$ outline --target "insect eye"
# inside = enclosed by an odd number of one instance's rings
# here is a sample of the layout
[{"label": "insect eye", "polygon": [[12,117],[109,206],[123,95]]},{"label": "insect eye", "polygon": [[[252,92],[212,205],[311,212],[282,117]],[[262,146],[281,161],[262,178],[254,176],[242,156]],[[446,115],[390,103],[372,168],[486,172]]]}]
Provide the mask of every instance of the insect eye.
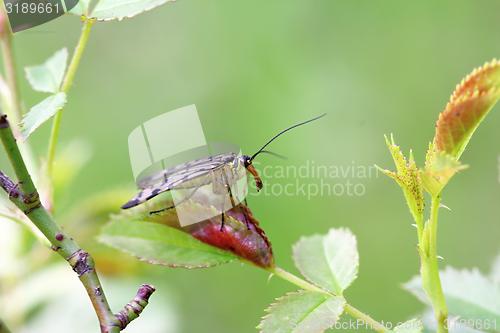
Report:
[{"label": "insect eye", "polygon": [[250,156],[243,156],[243,158],[244,166],[247,167],[252,163],[251,160]]}]

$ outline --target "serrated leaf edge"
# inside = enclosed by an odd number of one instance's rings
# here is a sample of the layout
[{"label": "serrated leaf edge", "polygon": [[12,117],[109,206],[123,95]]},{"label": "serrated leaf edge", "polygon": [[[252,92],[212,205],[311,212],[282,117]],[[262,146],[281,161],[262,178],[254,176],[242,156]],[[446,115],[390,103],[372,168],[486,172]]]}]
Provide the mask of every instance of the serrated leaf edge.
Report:
[{"label": "serrated leaf edge", "polygon": [[[317,283],[311,280],[309,276],[305,274],[305,272],[298,263],[297,258],[298,247],[301,242],[306,240],[309,238],[319,237],[324,241],[326,237],[333,231],[340,231],[347,232],[354,240],[355,245],[357,250],[357,240],[355,234],[348,228],[343,227],[339,228],[333,228],[329,230],[327,234],[314,234],[306,236],[302,236],[296,241],[292,247],[292,256],[296,267],[304,278],[312,284],[321,289],[333,293],[337,292],[332,290],[327,289],[323,286],[318,285]],[[343,291],[340,294],[335,294],[333,295],[341,297],[344,290],[345,290],[358,278],[359,270],[359,253],[357,253],[357,257],[356,264],[357,271],[352,280],[345,288],[342,288],[337,280],[335,275],[331,268],[327,263],[328,268],[332,276],[335,280],[335,284]],[[326,255],[325,253],[325,262],[327,262]],[[323,245],[323,250],[325,249]]]},{"label": "serrated leaf edge", "polygon": [[[481,66],[476,68],[457,84],[446,105],[443,111],[440,113],[436,122],[436,132],[433,141],[436,147],[438,147],[438,128],[445,125],[447,129],[446,131],[454,150],[447,152],[459,159],[466,147],[473,134],[486,116],[491,110],[494,105],[500,98],[500,84],[493,86],[488,89],[481,89],[474,84],[467,90],[467,86],[475,80],[479,80],[487,71],[496,67],[500,67],[500,61],[494,59]],[[461,147],[457,145],[461,142],[455,142],[447,124],[445,118],[450,116],[450,110],[456,107],[460,104],[483,96],[497,94],[498,94],[496,100],[484,113],[481,117],[471,129],[469,134],[464,136]],[[445,150],[446,147],[439,147],[439,150]],[[444,126],[442,130],[446,130]]]},{"label": "serrated leaf edge", "polygon": [[[55,52],[48,58],[42,63],[37,65],[28,66],[24,68],[25,75],[28,82],[33,90],[45,93],[56,94],[60,91],[60,86],[67,70],[69,53],[67,48],[63,47]],[[35,88],[33,83],[33,79],[30,73],[33,68],[43,67],[47,67],[49,62],[57,55],[61,52],[64,54],[64,62],[63,66],[64,68],[62,74],[61,81],[58,85],[56,90],[51,91],[39,90]]]},{"label": "serrated leaf edge", "polygon": [[161,3],[144,8],[143,10],[138,12],[123,16],[118,17],[102,18],[96,17],[94,13],[100,2],[101,1],[97,1],[89,17],[92,18],[96,19],[97,21],[104,22],[115,21],[113,20],[121,21],[124,19],[129,19],[141,14],[152,10],[156,8],[164,5],[169,2],[176,2],[176,0],[163,0]]},{"label": "serrated leaf edge", "polygon": [[[36,130],[46,122],[56,115],[66,104],[67,102],[67,97],[66,93],[62,92],[57,92],[55,93],[50,95],[38,103],[31,107],[29,111],[23,115],[23,118],[20,124],[21,130],[21,137],[22,141],[26,141]],[[45,120],[41,122],[41,123],[27,131],[25,124],[26,119],[30,114],[35,107],[44,102],[48,99],[52,97],[56,97],[61,95],[63,99],[61,107],[55,109],[54,114],[53,114]]]},{"label": "serrated leaf edge", "polygon": [[322,304],[331,298],[338,298],[342,299],[344,303],[342,311],[339,315],[339,318],[343,314],[345,306],[347,303],[343,297],[334,295],[323,294],[319,292],[305,290],[300,288],[299,290],[291,292],[287,292],[285,295],[275,298],[273,302],[269,304],[267,308],[264,309],[265,315],[261,317],[261,321],[256,327],[260,333],[263,333],[262,328],[263,322],[271,316],[273,309],[280,305],[284,301],[288,298],[294,296],[299,296],[307,294],[312,293],[324,296],[325,298]]},{"label": "serrated leaf edge", "polygon": [[[184,268],[188,269],[205,268],[213,267],[232,262],[240,258],[228,251],[225,251],[209,244],[203,242],[190,235],[189,233],[183,233],[185,236],[190,238],[194,241],[213,249],[215,251],[205,251],[214,254],[228,255],[228,260],[223,262],[213,264],[199,265],[184,265],[172,264],[166,263],[162,261],[154,259],[150,259],[139,256],[135,254],[131,251],[114,245],[105,239],[107,237],[101,234],[101,235],[97,237],[98,241],[108,246],[118,250],[138,259],[138,260],[149,263],[173,268]],[[136,220],[131,223],[148,223],[162,226],[166,228],[170,228],[180,232],[183,232],[176,228],[167,225],[154,222],[150,222],[144,221]],[[104,228],[112,222],[111,219],[104,227]],[[126,237],[128,238],[141,239],[136,237]],[[118,222],[121,220],[116,220],[114,222]],[[188,249],[190,248],[184,247],[180,247],[183,248]]]}]

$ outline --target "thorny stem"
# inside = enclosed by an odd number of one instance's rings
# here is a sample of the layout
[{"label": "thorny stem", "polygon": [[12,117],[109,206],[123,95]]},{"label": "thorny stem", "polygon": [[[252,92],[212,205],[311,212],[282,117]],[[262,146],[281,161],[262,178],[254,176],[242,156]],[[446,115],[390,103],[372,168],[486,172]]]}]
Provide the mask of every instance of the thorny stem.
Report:
[{"label": "thorny stem", "polygon": [[[84,22],[80,36],[76,47],[59,91],[66,93],[68,92],[72,84],[82,56],[87,44],[91,29],[95,20],[91,18],[83,17],[82,18]],[[54,161],[59,134],[63,109],[61,109],[56,114],[54,118],[49,141],[47,160],[47,169],[49,177],[52,178],[52,173]]]},{"label": "thorny stem", "polygon": [[431,215],[429,220],[424,229],[424,233],[420,244],[421,268],[422,284],[424,289],[431,301],[433,307],[438,329],[438,333],[448,333],[447,322],[448,312],[445,298],[443,292],[440,278],[437,251],[437,238],[438,214],[441,196],[439,195],[432,197],[431,208]]},{"label": "thorny stem", "polygon": [[149,298],[154,291],[154,287],[147,285],[141,286],[135,298],[116,315],[112,313],[99,280],[92,257],[79,246],[73,239],[63,232],[45,208],[41,204],[38,193],[27,169],[6,116],[0,112],[0,137],[7,154],[18,180],[17,184],[7,177],[4,173],[0,172],[0,185],[7,193],[10,199],[33,223],[44,235],[51,244],[51,248],[66,260],[78,276],[87,291],[99,320],[102,333],[120,332],[129,322],[137,318],[147,304]]},{"label": "thorny stem", "polygon": [[[321,288],[320,288],[313,284],[281,268],[277,267],[274,267],[267,270],[277,276],[305,290],[322,293],[331,296],[338,296]],[[384,325],[358,309],[347,303],[345,304],[344,311],[354,318],[361,320],[367,325],[374,330],[381,333],[384,332],[390,332]]]}]

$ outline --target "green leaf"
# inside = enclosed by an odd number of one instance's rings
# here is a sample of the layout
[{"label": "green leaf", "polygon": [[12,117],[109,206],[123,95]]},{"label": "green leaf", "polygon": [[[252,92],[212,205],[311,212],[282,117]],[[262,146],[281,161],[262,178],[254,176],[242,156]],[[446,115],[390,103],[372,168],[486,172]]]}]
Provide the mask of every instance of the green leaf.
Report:
[{"label": "green leaf", "polygon": [[121,20],[125,18],[130,18],[147,11],[151,10],[172,0],[100,0],[92,12],[91,17],[104,21],[115,20]]},{"label": "green leaf", "polygon": [[423,331],[423,325],[420,319],[412,319],[403,323],[402,323],[394,328],[394,332],[399,333],[419,333]]},{"label": "green leaf", "polygon": [[445,109],[440,115],[436,124],[434,143],[438,151],[444,151],[453,156],[454,158],[459,159],[467,145],[474,132],[485,117],[500,98],[500,61],[494,60],[475,70],[470,74],[457,86],[450,99]]},{"label": "green leaf", "polygon": [[293,246],[293,253],[295,264],[302,274],[311,282],[338,295],[340,295],[357,277],[359,262],[356,239],[350,230],[342,228],[343,229],[331,229],[327,235],[315,235],[307,237],[303,237]]},{"label": "green leaf", "polygon": [[196,268],[208,267],[233,261],[236,257],[229,252],[223,251],[197,240],[188,234],[179,230],[164,225],[140,221],[134,221],[114,220],[107,224],[103,229],[99,237],[100,241],[110,246],[135,256],[144,261],[154,264],[158,264],[173,267]]},{"label": "green leaf", "polygon": [[280,298],[266,310],[267,314],[262,320],[258,327],[262,333],[309,333],[322,332],[334,325],[344,310],[345,300],[341,297],[333,297],[322,293],[307,291],[299,291],[297,292],[289,293]]},{"label": "green leaf", "polygon": [[416,221],[421,220],[424,208],[424,201],[422,180],[419,169],[417,168],[411,149],[408,160],[401,151],[400,147],[396,145],[392,134],[390,140],[386,136],[385,138],[387,146],[393,158],[396,168],[396,172],[380,168],[378,169],[391,178],[393,178],[403,191],[406,201],[412,215]]},{"label": "green leaf", "polygon": [[29,112],[24,116],[22,123],[22,135],[24,139],[28,138],[38,127],[55,115],[57,111],[61,109],[66,103],[66,94],[61,92],[56,94],[55,94],[48,97],[41,102],[31,108]]},{"label": "green leaf", "polygon": [[66,68],[68,53],[67,49],[63,48],[57,52],[41,65],[29,67],[25,67],[26,76],[33,89],[37,91],[51,93],[56,93],[59,91]]},{"label": "green leaf", "polygon": [[433,144],[430,144],[427,153],[425,167],[421,175],[423,185],[427,192],[434,196],[438,195],[456,173],[467,168],[467,166],[463,165],[451,155],[443,151],[436,151]]},{"label": "green leaf", "polygon": [[[181,226],[176,209],[164,209],[173,205],[171,194],[167,191],[150,200],[136,207],[129,209],[123,210],[114,218],[129,221],[141,221],[157,223],[178,229],[204,243],[224,251],[230,252],[242,259],[264,268],[270,268],[274,266],[274,258],[271,243],[250,209],[243,204],[237,205],[225,212],[224,231],[221,233],[221,221],[220,210],[213,206],[193,200],[188,200],[182,203],[184,212],[185,213],[208,217],[204,221],[186,226]],[[153,214],[149,212],[163,210],[160,214]],[[207,195],[212,194],[209,189]]]},{"label": "green leaf", "polygon": [[[495,283],[490,279],[482,275],[477,269],[469,270],[458,270],[449,267],[440,273],[443,289],[447,302],[450,314],[458,316],[465,319],[478,320],[487,320],[500,322],[500,285]],[[421,286],[421,279],[417,276],[404,285],[404,288],[413,294],[423,302],[427,304],[430,304],[426,295]]]}]

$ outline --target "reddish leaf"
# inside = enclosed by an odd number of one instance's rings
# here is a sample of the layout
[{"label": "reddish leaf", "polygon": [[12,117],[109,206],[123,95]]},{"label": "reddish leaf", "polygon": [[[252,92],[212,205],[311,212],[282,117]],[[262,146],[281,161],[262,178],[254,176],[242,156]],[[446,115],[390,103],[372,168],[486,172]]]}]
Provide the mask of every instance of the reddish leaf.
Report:
[{"label": "reddish leaf", "polygon": [[[224,229],[221,231],[221,216],[219,215],[202,222],[183,227],[179,226],[178,220],[174,209],[170,210],[158,215],[146,213],[141,220],[146,220],[167,225],[184,231],[203,242],[223,250],[231,252],[244,259],[262,267],[270,267],[274,266],[274,259],[272,250],[272,246],[263,229],[261,229],[258,222],[249,208],[242,204],[240,204],[225,213],[225,222]],[[142,210],[151,211],[172,204],[165,201],[151,205],[146,205]],[[213,209],[213,207],[207,207],[192,201],[183,204],[189,206],[189,209],[199,210],[205,209],[206,210]]]},{"label": "reddish leaf", "polygon": [[434,140],[434,146],[439,151],[443,151],[451,155],[457,159],[460,157],[472,135],[480,123],[500,98],[500,61],[494,60],[475,70],[470,74],[457,86],[450,99],[445,109],[440,115],[436,124],[436,130]]},{"label": "reddish leaf", "polygon": [[204,222],[188,226],[183,229],[199,240],[224,250],[229,251],[259,266],[266,267],[272,267],[274,262],[271,244],[264,232],[259,226],[258,222],[254,217],[251,211],[245,206],[241,204],[225,213],[227,214],[225,221],[224,229],[221,231],[221,221],[220,217],[215,217]]}]

